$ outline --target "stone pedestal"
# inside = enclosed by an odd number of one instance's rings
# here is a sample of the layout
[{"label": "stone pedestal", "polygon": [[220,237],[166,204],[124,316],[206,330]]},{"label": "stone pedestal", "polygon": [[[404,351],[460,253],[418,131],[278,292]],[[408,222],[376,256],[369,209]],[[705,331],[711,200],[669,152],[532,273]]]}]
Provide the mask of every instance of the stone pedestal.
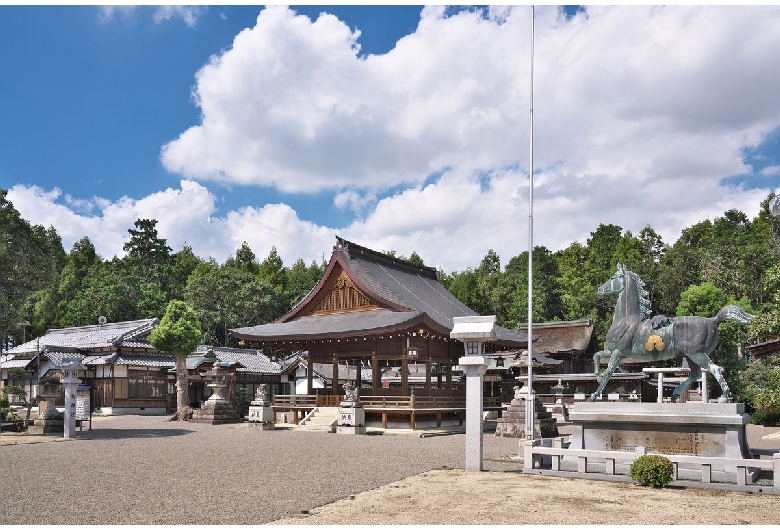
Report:
[{"label": "stone pedestal", "polygon": [[[497,421],[495,436],[519,438],[526,438],[526,403],[528,396],[525,388],[515,387],[515,395],[509,407]],[[550,438],[559,436],[556,422],[551,413],[546,411],[544,406],[537,396],[533,393],[534,407],[534,429],[533,438]]]},{"label": "stone pedestal", "polygon": [[339,434],[366,434],[365,419],[365,412],[362,403],[358,402],[341,402],[339,408],[338,413],[337,428],[336,432]]},{"label": "stone pedestal", "polygon": [[273,430],[275,426],[273,409],[269,400],[267,400],[266,391],[266,386],[263,384],[258,387],[255,398],[250,404],[249,408],[247,421],[249,426],[260,428],[263,430]]},{"label": "stone pedestal", "polygon": [[227,386],[225,382],[226,372],[221,366],[219,362],[215,362],[210,373],[213,382],[206,386],[212,389],[212,394],[204,404],[200,408],[193,411],[193,417],[190,421],[201,423],[219,424],[230,423],[235,423],[241,421],[240,416],[231,403],[222,396],[222,389]]},{"label": "stone pedestal", "polygon": [[[750,417],[744,411],[744,404],[725,403],[721,404],[693,402],[683,403],[625,403],[583,402],[578,404],[569,414],[572,425],[571,449],[633,451],[642,446],[650,453],[732,458],[752,458],[747,442],[745,429]],[[732,472],[736,469],[725,466],[712,466],[712,472]],[[680,477],[685,479],[685,470],[680,468]]]}]

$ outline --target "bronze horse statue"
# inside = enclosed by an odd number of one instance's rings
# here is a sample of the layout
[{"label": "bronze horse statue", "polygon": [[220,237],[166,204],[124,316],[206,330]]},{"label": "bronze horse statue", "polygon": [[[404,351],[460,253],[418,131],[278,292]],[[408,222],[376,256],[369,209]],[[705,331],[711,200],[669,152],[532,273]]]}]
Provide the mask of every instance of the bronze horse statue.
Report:
[{"label": "bronze horse statue", "polygon": [[[668,317],[660,315],[650,318],[649,302],[643,281],[633,272],[618,263],[616,273],[598,289],[599,296],[618,294],[612,322],[606,337],[605,350],[598,352],[594,355],[594,369],[600,385],[590,398],[593,402],[600,397],[607,383],[624,358],[629,357],[647,362],[672,359],[681,354],[688,359],[691,370],[690,376],[673,391],[671,401],[676,402],[682,392],[701,376],[702,368],[712,374],[723,390],[718,402],[730,402],[731,394],[721,367],[712,362],[709,355],[719,343],[718,323],[728,319],[745,325],[754,317],[735,305],[726,305],[712,318],[693,316]],[[599,375],[599,362],[602,357],[609,357],[609,363],[603,375]]]}]

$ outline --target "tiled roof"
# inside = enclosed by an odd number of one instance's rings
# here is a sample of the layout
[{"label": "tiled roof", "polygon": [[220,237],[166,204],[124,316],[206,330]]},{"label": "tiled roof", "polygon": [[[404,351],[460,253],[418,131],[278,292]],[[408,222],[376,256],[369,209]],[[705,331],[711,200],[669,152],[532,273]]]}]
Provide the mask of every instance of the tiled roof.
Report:
[{"label": "tiled roof", "polygon": [[43,355],[47,358],[56,366],[60,365],[64,358],[76,358],[82,361],[85,357],[84,355],[71,351],[46,351]]},{"label": "tiled roof", "polygon": [[29,363],[32,362],[32,358],[10,358],[1,362],[0,363],[0,369],[26,368]]},{"label": "tiled roof", "polygon": [[121,322],[49,330],[45,335],[20,345],[12,349],[7,353],[35,353],[40,345],[41,350],[57,350],[70,349],[82,351],[112,349],[119,347],[129,347],[154,349],[144,338],[160,321],[156,318],[142,320]]},{"label": "tiled roof", "polygon": [[[297,313],[307,304],[308,296],[289,313],[274,323],[231,330],[235,338],[253,340],[313,340],[329,337],[342,337],[367,335],[409,328],[423,323],[442,333],[449,333],[453,326],[453,318],[457,316],[475,316],[475,312],[457,299],[438,282],[435,269],[416,265],[360,246],[337,237],[337,243],[328,268],[332,275],[336,262],[366,291],[366,295],[384,302],[385,308],[381,309],[316,315],[299,317]],[[527,339],[526,334],[497,326],[498,344],[509,346],[525,346]]]},{"label": "tiled roof", "polygon": [[400,312],[383,309],[305,316],[298,319],[283,323],[277,322],[258,326],[234,329],[230,332],[237,338],[241,339],[261,336],[266,339],[283,338],[290,340],[313,340],[326,337],[350,337],[363,334],[368,335],[383,331],[391,332],[397,329],[405,329],[423,320],[420,312]]},{"label": "tiled roof", "polygon": [[282,360],[278,361],[282,374],[291,372],[295,370],[302,361],[305,362],[308,358],[308,352],[304,351],[293,354]]},{"label": "tiled roof", "polygon": [[[239,363],[241,366],[237,369],[240,371],[263,374],[277,374],[281,373],[281,367],[279,363],[271,361],[266,355],[262,354],[259,350],[208,346],[202,345],[197,348],[195,353],[187,357],[187,369],[193,369],[204,363],[213,363],[215,358],[221,362],[230,364]],[[214,357],[209,356],[208,351],[213,351]]]},{"label": "tiled roof", "polygon": [[157,355],[127,355],[121,354],[116,356],[113,363],[115,365],[143,366],[148,367],[159,367],[166,368],[175,367],[175,361],[173,356]]},{"label": "tiled roof", "polygon": [[[538,338],[533,345],[535,353],[550,355],[567,352],[573,352],[580,353],[587,352],[592,342],[595,347],[595,337],[593,325],[588,319],[572,321],[533,323],[533,335]],[[527,323],[520,323],[519,329],[527,328]]]},{"label": "tiled roof", "polygon": [[114,353],[103,355],[89,355],[84,358],[82,362],[85,366],[98,365],[109,365],[113,364],[114,358],[118,354]]}]

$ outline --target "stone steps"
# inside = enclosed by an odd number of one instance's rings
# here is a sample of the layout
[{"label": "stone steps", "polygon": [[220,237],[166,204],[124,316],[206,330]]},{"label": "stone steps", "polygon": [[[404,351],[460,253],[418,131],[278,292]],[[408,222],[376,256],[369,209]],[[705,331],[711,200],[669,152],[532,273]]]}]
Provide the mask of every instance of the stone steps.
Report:
[{"label": "stone steps", "polygon": [[332,427],[331,424],[338,418],[338,407],[318,407],[310,417],[301,424],[296,426],[296,430],[318,431],[335,432],[335,423]]}]

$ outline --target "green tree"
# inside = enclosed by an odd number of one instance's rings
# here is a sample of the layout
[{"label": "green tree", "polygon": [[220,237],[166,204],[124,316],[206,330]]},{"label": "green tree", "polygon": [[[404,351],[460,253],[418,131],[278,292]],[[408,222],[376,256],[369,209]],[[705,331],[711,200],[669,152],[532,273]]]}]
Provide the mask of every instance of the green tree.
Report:
[{"label": "green tree", "polygon": [[204,341],[211,345],[235,345],[234,339],[229,336],[228,329],[266,323],[275,318],[276,307],[274,290],[262,279],[245,270],[235,267],[219,266],[213,259],[200,265],[190,276],[185,292],[185,300],[195,311],[199,318]]},{"label": "green tree", "polygon": [[[565,310],[559,280],[560,273],[558,263],[553,254],[544,246],[536,246],[533,253],[533,322],[543,322],[564,319]],[[524,252],[510,261],[505,272],[505,277],[514,277],[514,282],[515,287],[509,308],[508,327],[515,329],[519,323],[528,322],[528,253]]]},{"label": "green tree", "polygon": [[698,284],[703,281],[701,272],[703,265],[707,258],[707,250],[712,237],[712,222],[706,220],[684,229],[676,242],[665,252],[660,261],[656,288],[659,298],[659,312],[663,314],[674,314],[682,293],[690,286]]},{"label": "green tree", "polygon": [[290,301],[290,309],[300,302],[315,286],[325,271],[327,264],[324,262],[318,265],[314,260],[308,267],[300,257],[287,271],[287,278],[286,283],[288,290],[286,298]]},{"label": "green tree", "polygon": [[186,361],[186,357],[196,350],[201,338],[200,326],[197,315],[193,309],[183,301],[173,300],[167,305],[165,313],[158,326],[152,330],[148,337],[148,341],[159,351],[171,354],[175,357],[176,371],[177,410],[170,420],[185,420],[192,417],[192,410],[189,406]]},{"label": "green tree", "polygon": [[225,263],[226,267],[236,268],[244,270],[254,275],[259,274],[261,269],[260,265],[257,261],[254,253],[249,246],[245,240],[236,252],[234,257],[230,257]]},{"label": "green tree", "polygon": [[597,297],[597,291],[585,275],[585,265],[588,259],[589,251],[587,247],[578,242],[574,242],[568,247],[554,254],[558,262],[559,274],[559,282],[561,286],[562,300],[564,307],[564,320],[575,320],[595,317]]},{"label": "green tree", "polygon": [[7,190],[0,188],[0,350],[7,348],[10,336],[22,334],[17,324],[25,321],[23,306],[29,295],[47,286],[47,282],[51,279],[49,266],[52,261],[47,254],[48,243],[45,239],[45,230],[41,227],[35,229],[24,219],[7,198]]}]

